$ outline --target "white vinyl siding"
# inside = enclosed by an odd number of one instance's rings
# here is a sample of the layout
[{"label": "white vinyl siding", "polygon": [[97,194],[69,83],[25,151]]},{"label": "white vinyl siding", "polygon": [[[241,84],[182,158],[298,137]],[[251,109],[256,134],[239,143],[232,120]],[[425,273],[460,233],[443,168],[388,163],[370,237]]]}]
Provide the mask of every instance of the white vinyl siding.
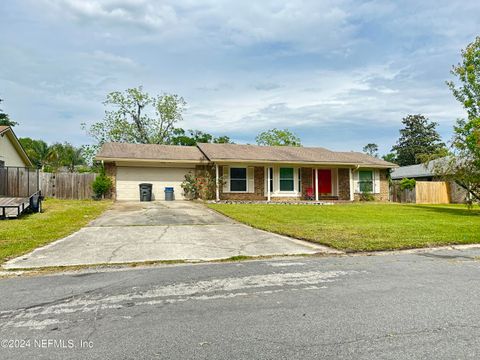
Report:
[{"label": "white vinyl siding", "polygon": [[7,133],[4,133],[0,138],[0,161],[4,161],[4,166],[10,166],[23,167],[27,166],[27,165],[20,155],[12,142],[9,137]]}]

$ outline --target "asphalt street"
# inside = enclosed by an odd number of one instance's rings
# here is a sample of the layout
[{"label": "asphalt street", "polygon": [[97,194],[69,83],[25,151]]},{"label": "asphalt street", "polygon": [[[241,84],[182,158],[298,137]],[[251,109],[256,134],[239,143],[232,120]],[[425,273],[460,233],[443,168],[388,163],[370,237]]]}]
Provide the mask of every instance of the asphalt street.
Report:
[{"label": "asphalt street", "polygon": [[285,259],[231,263],[184,265],[102,271],[84,271],[75,273],[37,276],[25,276],[0,280],[0,359],[455,359],[476,358],[480,357],[480,249],[449,250],[369,256],[298,257]]}]

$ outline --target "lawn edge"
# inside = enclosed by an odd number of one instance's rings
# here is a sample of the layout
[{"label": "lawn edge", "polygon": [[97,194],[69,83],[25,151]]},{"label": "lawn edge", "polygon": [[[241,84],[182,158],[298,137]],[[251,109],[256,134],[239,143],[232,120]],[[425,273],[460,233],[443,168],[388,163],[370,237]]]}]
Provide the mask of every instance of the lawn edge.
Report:
[{"label": "lawn edge", "polygon": [[368,255],[374,253],[402,251],[427,249],[446,248],[454,246],[480,246],[480,242],[466,243],[459,243],[453,242],[439,243],[433,244],[430,246],[407,246],[395,248],[390,248],[371,250],[357,250],[346,248],[341,248],[328,244],[318,241],[313,241],[309,239],[301,237],[295,236],[279,231],[272,231],[255,225],[250,223],[241,221],[230,216],[218,210],[209,206],[217,204],[211,204],[205,203],[204,205],[209,209],[221,215],[225,216],[234,221],[238,223],[246,225],[256,229],[292,238],[304,241],[315,244],[318,244],[342,252],[346,254],[361,254]]}]

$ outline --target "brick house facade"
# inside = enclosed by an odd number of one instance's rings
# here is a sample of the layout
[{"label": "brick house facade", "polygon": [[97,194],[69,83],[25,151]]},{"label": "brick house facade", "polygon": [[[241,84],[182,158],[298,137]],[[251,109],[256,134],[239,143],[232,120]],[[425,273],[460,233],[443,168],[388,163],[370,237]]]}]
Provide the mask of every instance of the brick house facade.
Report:
[{"label": "brick house facade", "polygon": [[[361,198],[362,193],[369,192],[376,201],[389,201],[389,170],[397,165],[361,153],[349,152],[335,152],[323,148],[295,147],[280,147],[227,144],[197,144],[197,146],[180,146],[145,144],[109,143],[103,145],[96,159],[104,163],[106,174],[113,182],[112,198],[118,200],[139,200],[139,183],[152,183],[152,199],[163,200],[165,187],[173,187],[176,200],[185,198],[182,184],[188,174],[194,174],[205,179],[201,197],[205,199],[269,201],[326,200],[355,201]],[[217,182],[221,183],[219,187],[215,186]]]}]

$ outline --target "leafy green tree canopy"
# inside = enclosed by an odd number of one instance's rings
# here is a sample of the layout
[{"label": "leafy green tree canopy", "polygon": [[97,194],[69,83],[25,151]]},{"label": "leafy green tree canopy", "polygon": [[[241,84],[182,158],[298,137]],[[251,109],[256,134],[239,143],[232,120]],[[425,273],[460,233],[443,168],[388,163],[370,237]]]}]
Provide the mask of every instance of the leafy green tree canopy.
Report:
[{"label": "leafy green tree canopy", "polygon": [[227,136],[214,137],[213,135],[197,130],[187,130],[188,134],[184,129],[180,128],[173,129],[173,134],[171,138],[171,144],[174,145],[195,146],[198,143],[232,143],[229,137]]},{"label": "leafy green tree canopy", "polygon": [[[14,121],[10,120],[9,115],[5,113],[1,108],[0,111],[0,125],[13,127],[17,125],[18,125],[18,123]],[[4,101],[3,99],[0,99],[0,103]]]},{"label": "leafy green tree canopy", "polygon": [[396,157],[395,153],[389,153],[382,156],[382,158],[383,160],[394,163],[396,162]]},{"label": "leafy green tree canopy", "polygon": [[64,166],[69,172],[75,172],[78,165],[87,165],[82,146],[78,148],[68,143],[56,143],[49,146],[44,140],[37,140],[26,137],[27,138],[20,138],[19,140],[32,162],[39,168],[45,171],[55,171]]},{"label": "leafy green tree canopy", "polygon": [[469,120],[480,118],[480,35],[461,52],[462,60],[463,61],[452,67],[451,74],[457,78],[458,82],[452,81],[446,81],[454,96],[464,107],[467,112]]},{"label": "leafy green tree canopy", "polygon": [[295,134],[286,128],[282,130],[275,128],[262,132],[255,138],[257,144],[264,146],[298,146],[296,147],[302,146],[300,138]]},{"label": "leafy green tree canopy", "polygon": [[141,87],[128,89],[123,92],[116,91],[108,94],[104,104],[107,108],[103,121],[97,122],[87,128],[85,124],[81,125],[95,141],[97,146],[99,146],[106,142],[125,142],[151,144],[168,144],[174,134],[175,124],[182,120],[182,115],[185,111],[186,103],[183,98],[175,94],[164,94],[153,97],[143,90]]},{"label": "leafy green tree canopy", "polygon": [[369,143],[363,147],[363,152],[369,155],[376,157],[378,157],[378,145],[374,143]]},{"label": "leafy green tree canopy", "polygon": [[440,153],[445,153],[445,144],[443,143],[439,134],[436,130],[438,123],[429,121],[429,119],[422,115],[417,114],[415,115],[407,115],[402,121],[404,128],[400,130],[400,137],[396,144],[392,147],[392,151],[397,155],[395,161],[398,165],[403,166],[413,165],[422,163],[422,157],[433,154]]},{"label": "leafy green tree canopy", "polygon": [[454,128],[454,134],[451,145],[453,156],[436,167],[435,172],[448,180],[454,181],[468,192],[468,196],[467,200],[470,204],[474,200],[480,203],[480,37],[478,37],[461,52],[462,61],[452,68],[451,74],[456,77],[456,81],[447,81],[447,85],[451,90],[454,96],[463,106],[467,113],[467,119],[458,119]]}]

